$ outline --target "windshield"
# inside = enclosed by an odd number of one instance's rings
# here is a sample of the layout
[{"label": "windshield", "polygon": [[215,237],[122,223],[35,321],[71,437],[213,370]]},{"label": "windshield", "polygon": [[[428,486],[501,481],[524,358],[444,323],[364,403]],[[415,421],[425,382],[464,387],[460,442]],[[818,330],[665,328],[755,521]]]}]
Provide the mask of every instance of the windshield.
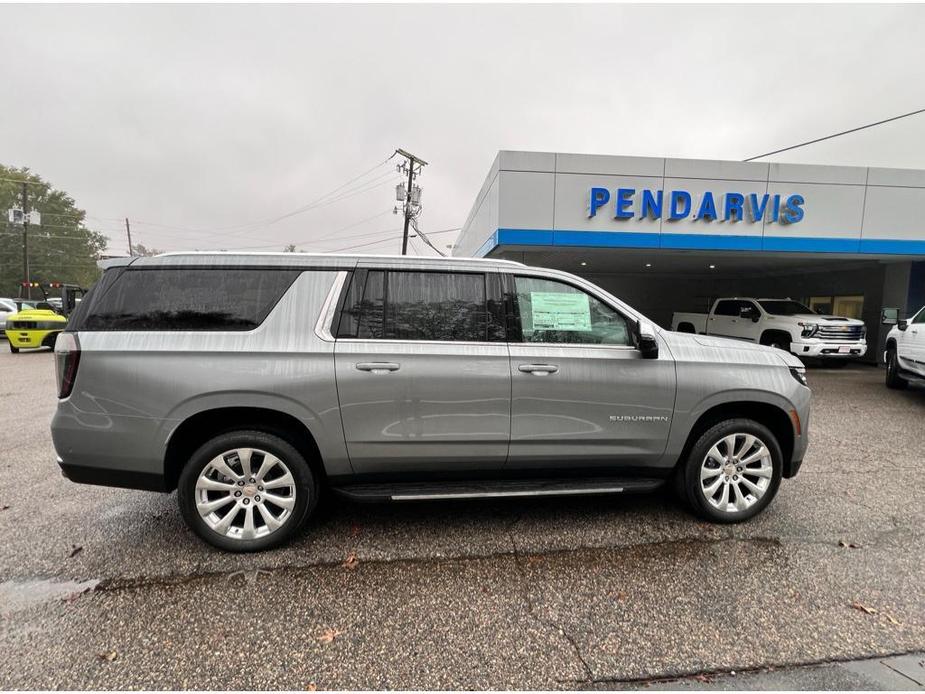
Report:
[{"label": "windshield", "polygon": [[764,310],[769,314],[773,315],[790,316],[798,314],[814,314],[813,310],[799,302],[788,300],[763,300],[758,302]]}]

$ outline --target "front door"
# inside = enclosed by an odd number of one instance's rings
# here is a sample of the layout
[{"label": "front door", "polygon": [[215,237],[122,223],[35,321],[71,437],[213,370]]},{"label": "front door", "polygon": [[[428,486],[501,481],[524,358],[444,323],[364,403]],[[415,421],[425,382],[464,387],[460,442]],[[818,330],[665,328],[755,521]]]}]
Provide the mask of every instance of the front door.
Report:
[{"label": "front door", "polygon": [[335,345],[335,370],[346,444],[355,473],[427,473],[460,470],[500,470],[506,457],[510,430],[510,405],[511,383],[500,296],[500,281],[496,275],[483,273],[399,271],[372,268],[356,272],[346,298]]},{"label": "front door", "polygon": [[643,359],[632,340],[633,321],[581,288],[562,281],[526,275],[513,277],[514,316],[511,343],[512,428],[508,467],[512,469],[555,467],[578,471],[584,468],[644,467],[655,463],[664,452],[669,432],[676,390],[675,365],[664,347],[658,359]]}]

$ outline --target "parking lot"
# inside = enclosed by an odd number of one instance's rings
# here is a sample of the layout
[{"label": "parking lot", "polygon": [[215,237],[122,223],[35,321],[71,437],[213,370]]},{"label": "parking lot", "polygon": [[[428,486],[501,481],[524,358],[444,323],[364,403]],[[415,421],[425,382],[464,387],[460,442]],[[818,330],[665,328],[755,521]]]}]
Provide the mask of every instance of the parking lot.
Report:
[{"label": "parking lot", "polygon": [[199,542],[183,525],[174,496],[74,485],[59,476],[47,427],[55,405],[53,356],[48,352],[12,354],[0,343],[0,599],[0,686],[6,688],[573,688],[618,686],[626,682],[897,654],[925,650],[925,496],[921,484],[925,453],[921,443],[925,390],[885,390],[882,370],[864,366],[809,370],[815,397],[809,454],[798,477],[785,483],[766,513],[743,526],[704,525],[676,507],[670,495],[363,506],[331,498],[300,539],[279,551],[247,556],[223,554]]}]

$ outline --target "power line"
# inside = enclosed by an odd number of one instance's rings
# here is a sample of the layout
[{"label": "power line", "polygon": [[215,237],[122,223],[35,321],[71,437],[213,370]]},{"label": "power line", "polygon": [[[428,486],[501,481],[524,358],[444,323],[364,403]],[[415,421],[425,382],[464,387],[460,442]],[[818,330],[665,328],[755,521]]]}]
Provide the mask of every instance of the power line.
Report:
[{"label": "power line", "polygon": [[887,123],[915,115],[925,113],[925,108],[896,116],[840,132],[770,152],[754,156],[743,160],[747,162],[788,151],[855,132]]}]

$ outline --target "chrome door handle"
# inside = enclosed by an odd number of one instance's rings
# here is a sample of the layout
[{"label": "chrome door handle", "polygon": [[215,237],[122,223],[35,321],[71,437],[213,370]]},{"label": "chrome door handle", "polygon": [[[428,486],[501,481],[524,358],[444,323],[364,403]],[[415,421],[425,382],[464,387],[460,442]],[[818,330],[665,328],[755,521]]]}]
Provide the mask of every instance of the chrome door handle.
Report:
[{"label": "chrome door handle", "polygon": [[521,372],[530,373],[541,376],[557,373],[559,369],[557,365],[549,364],[522,364],[518,367]]},{"label": "chrome door handle", "polygon": [[392,372],[399,370],[400,365],[396,363],[384,362],[363,362],[355,364],[357,369],[363,371],[367,371],[376,374],[382,374]]}]

